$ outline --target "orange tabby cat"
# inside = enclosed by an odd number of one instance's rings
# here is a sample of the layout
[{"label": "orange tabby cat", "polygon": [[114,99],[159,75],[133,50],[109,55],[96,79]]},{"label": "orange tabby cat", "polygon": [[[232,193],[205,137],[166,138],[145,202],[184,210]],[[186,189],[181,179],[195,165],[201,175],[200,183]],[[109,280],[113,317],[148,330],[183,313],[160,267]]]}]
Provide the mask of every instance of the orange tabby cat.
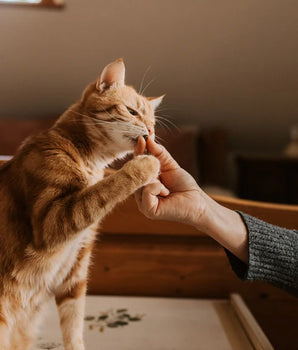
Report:
[{"label": "orange tabby cat", "polygon": [[124,165],[122,169],[103,179],[104,168],[114,160],[133,150],[139,136],[147,136],[154,133],[154,110],[163,98],[147,98],[140,95],[132,88],[124,84],[125,68],[121,59],[106,66],[97,81],[86,88],[80,100],[69,108],[58,120],[52,128],[26,140],[13,158],[0,168],[0,350],[27,350],[34,343],[34,333],[42,307],[50,298],[55,297],[59,313],[65,350],[83,350],[83,326],[86,279],[90,256],[99,221],[119,203],[144,185],[150,182],[158,176],[159,168],[159,161],[151,155],[138,156]]}]

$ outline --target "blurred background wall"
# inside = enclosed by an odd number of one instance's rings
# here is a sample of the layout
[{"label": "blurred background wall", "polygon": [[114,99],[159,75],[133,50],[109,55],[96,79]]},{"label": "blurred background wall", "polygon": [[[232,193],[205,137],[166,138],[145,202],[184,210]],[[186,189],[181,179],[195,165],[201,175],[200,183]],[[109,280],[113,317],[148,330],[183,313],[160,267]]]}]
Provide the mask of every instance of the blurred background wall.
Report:
[{"label": "blurred background wall", "polygon": [[203,127],[222,126],[228,131],[231,149],[275,151],[282,149],[287,142],[290,127],[298,122],[298,1],[252,0],[247,1],[231,0],[152,0],[148,1],[132,0],[87,0],[66,0],[66,7],[62,10],[37,9],[13,6],[0,6],[0,118],[41,118],[60,114],[68,105],[78,98],[87,83],[95,79],[104,65],[120,56],[125,59],[127,70],[127,83],[139,87],[144,72],[150,67],[145,80],[145,85],[152,79],[156,79],[146,90],[145,95],[167,94],[164,114],[170,115],[177,124],[193,124]]}]

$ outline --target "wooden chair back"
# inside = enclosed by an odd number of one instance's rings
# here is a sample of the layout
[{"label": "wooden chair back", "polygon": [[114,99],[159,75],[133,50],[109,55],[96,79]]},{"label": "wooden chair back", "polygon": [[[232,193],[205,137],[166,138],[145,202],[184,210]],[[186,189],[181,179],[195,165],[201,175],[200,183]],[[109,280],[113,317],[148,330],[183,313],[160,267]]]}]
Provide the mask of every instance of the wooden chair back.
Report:
[{"label": "wooden chair back", "polygon": [[298,205],[293,205],[270,203],[239,199],[220,196],[212,196],[216,201],[222,205],[234,210],[238,210],[259,218],[269,223],[283,227],[294,229],[298,229]]},{"label": "wooden chair back", "polygon": [[[288,296],[283,292],[262,282],[252,284],[240,282],[232,272],[222,248],[214,241],[194,228],[186,225],[173,222],[149,220],[138,211],[134,198],[131,197],[115,209],[102,223],[100,239],[95,245],[89,283],[89,294],[102,294],[191,297],[212,297],[217,298],[226,297],[232,292],[237,292],[248,298],[264,295],[274,298],[283,298]],[[212,197],[221,204],[234,210],[240,210],[270,223],[292,229],[298,229],[298,206],[264,203],[226,197],[214,196]]]}]

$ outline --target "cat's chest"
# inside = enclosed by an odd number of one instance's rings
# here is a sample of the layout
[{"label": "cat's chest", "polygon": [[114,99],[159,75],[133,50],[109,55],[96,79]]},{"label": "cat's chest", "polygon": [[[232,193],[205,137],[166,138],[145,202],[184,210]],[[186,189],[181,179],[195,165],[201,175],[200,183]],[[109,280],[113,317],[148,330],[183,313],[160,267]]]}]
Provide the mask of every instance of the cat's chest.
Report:
[{"label": "cat's chest", "polygon": [[95,162],[90,164],[82,166],[81,171],[83,172],[88,184],[88,186],[91,186],[95,184],[99,181],[104,177],[104,164],[101,162]]},{"label": "cat's chest", "polygon": [[[52,261],[51,266],[53,267],[50,272],[51,277],[49,280],[50,285],[50,289],[54,291],[60,285],[68,278],[70,277],[72,271],[74,271],[74,267],[77,263],[79,259],[84,260],[84,257],[81,256],[81,252],[87,247],[92,246],[96,233],[97,224],[94,224],[86,229],[79,233],[76,238],[68,242],[62,250],[51,258]],[[85,266],[82,270],[82,278],[85,273],[88,266]],[[79,274],[80,274],[80,271],[75,271]],[[88,264],[89,260],[84,263]],[[81,266],[83,264],[80,262]]]},{"label": "cat's chest", "polygon": [[[37,305],[41,302],[45,296],[54,294],[61,285],[66,281],[72,278],[72,274],[79,258],[81,258],[80,253],[85,247],[92,246],[96,233],[97,225],[93,225],[78,234],[74,239],[69,241],[54,252],[45,252],[41,253],[37,252],[29,246],[26,251],[27,258],[25,262],[23,261],[21,266],[18,266],[13,273],[14,276],[24,288],[24,292],[22,293],[22,299],[25,305],[33,300]],[[81,263],[82,271],[76,271],[77,275],[76,278],[85,277],[89,263],[89,258]]]}]

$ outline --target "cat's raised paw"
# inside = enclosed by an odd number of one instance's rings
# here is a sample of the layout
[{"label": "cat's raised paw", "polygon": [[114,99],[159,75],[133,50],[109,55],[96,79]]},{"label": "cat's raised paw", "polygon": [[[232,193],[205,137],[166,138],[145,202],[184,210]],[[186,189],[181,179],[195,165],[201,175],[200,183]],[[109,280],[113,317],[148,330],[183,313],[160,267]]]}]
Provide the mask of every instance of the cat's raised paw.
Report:
[{"label": "cat's raised paw", "polygon": [[160,170],[160,164],[159,160],[155,157],[150,155],[140,155],[125,164],[123,168],[134,180],[139,186],[143,186],[151,182],[158,177]]}]

